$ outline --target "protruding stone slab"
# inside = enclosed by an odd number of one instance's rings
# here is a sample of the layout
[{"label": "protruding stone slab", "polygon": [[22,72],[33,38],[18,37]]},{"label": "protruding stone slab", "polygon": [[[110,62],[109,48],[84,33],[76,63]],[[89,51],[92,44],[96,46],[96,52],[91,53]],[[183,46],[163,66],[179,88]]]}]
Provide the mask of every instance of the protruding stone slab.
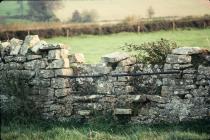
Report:
[{"label": "protruding stone slab", "polygon": [[108,54],[104,56],[101,58],[102,62],[109,63],[113,63],[118,62],[122,60],[124,60],[129,57],[129,54],[128,54],[124,52],[113,52],[115,53]]},{"label": "protruding stone slab", "polygon": [[46,51],[58,49],[68,49],[68,47],[63,44],[57,43],[59,44],[49,44],[39,49],[41,51]]},{"label": "protruding stone slab", "polygon": [[26,61],[26,57],[24,56],[5,56],[4,59],[6,63],[13,62],[15,62],[22,63]]},{"label": "protruding stone slab", "polygon": [[172,49],[172,54],[184,55],[188,55],[197,54],[209,52],[209,50],[203,48],[197,47],[180,47],[182,48],[177,48],[173,50]]},{"label": "protruding stone slab", "polygon": [[135,64],[137,61],[135,57],[130,57],[130,58],[123,60],[119,62],[118,66],[127,66]]},{"label": "protruding stone slab", "polygon": [[166,59],[167,64],[168,63],[174,64],[178,63],[176,64],[181,64],[190,63],[192,58],[190,57],[192,56],[186,55],[177,55],[169,54]]},{"label": "protruding stone slab", "polygon": [[29,48],[31,48],[40,41],[38,35],[28,35],[27,37],[26,35],[23,45],[21,46],[20,53],[21,55],[25,55],[28,51]]},{"label": "protruding stone slab", "polygon": [[127,109],[117,108],[114,110],[114,114],[117,115],[131,115],[132,114],[132,110],[131,109]]},{"label": "protruding stone slab", "polygon": [[11,47],[10,55],[18,55],[19,52],[22,44],[23,42],[24,41],[14,38],[13,37],[10,41]]}]

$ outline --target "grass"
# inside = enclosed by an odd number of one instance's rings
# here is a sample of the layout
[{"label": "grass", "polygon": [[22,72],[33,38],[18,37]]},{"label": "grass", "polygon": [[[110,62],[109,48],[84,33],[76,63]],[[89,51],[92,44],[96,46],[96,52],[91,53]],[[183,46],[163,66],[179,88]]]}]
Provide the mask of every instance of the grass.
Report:
[{"label": "grass", "polygon": [[97,63],[100,61],[100,57],[106,54],[117,51],[122,51],[121,47],[126,43],[132,43],[139,44],[150,41],[154,41],[159,40],[163,38],[170,40],[175,41],[181,46],[190,46],[194,47],[195,46],[204,47],[210,49],[210,28],[206,29],[197,29],[185,30],[167,31],[163,31],[144,33],[129,33],[125,32],[116,34],[108,35],[85,35],[66,38],[67,37],[56,37],[49,39],[44,39],[48,42],[54,43],[56,42],[63,43],[71,47],[70,51],[73,53],[77,53],[80,52],[85,54],[87,64],[88,63]]},{"label": "grass", "polygon": [[172,124],[168,124],[164,123],[153,125],[135,125],[127,124],[123,125],[116,123],[105,122],[84,123],[84,124],[72,122],[58,123],[60,122],[36,121],[24,122],[15,120],[17,121],[2,122],[1,127],[1,139],[6,140],[66,140],[155,140],[153,139],[160,140],[187,140],[191,139],[197,140],[206,139],[210,139],[210,120],[200,120],[192,122],[188,122]]}]

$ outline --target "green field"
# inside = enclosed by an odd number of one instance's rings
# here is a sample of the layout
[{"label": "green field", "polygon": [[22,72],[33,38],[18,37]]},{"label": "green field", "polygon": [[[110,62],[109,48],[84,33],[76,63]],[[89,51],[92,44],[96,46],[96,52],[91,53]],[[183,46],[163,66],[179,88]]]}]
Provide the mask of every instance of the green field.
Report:
[{"label": "green field", "polygon": [[114,123],[110,121],[97,121],[93,123],[84,123],[86,124],[68,122],[62,123],[57,122],[39,121],[34,121],[30,122],[20,121],[21,122],[16,121],[2,122],[1,129],[1,139],[4,140],[199,140],[210,139],[210,120],[198,120],[198,121],[173,124],[167,124],[145,125],[128,125],[130,124],[123,125],[118,123]]},{"label": "green field", "polygon": [[123,47],[125,43],[132,43],[139,44],[150,41],[154,41],[159,40],[163,38],[170,40],[175,41],[181,46],[192,46],[192,47],[196,46],[208,48],[210,49],[210,29],[190,29],[192,30],[187,30],[167,31],[163,31],[144,33],[127,33],[127,32],[109,35],[96,35],[98,36],[90,35],[85,35],[66,38],[67,37],[57,37],[49,39],[44,39],[48,42],[55,43],[55,42],[59,43],[63,43],[69,46],[70,46],[70,51],[71,53],[75,53],[79,52],[84,53],[86,60],[87,63],[97,63],[100,61],[100,57],[106,54],[117,51],[122,51],[121,47]]}]

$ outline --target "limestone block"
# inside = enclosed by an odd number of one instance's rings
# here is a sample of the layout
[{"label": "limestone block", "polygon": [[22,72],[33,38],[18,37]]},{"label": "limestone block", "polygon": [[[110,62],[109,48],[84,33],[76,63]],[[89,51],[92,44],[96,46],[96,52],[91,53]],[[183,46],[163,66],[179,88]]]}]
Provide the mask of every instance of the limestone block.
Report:
[{"label": "limestone block", "polygon": [[68,50],[66,49],[61,49],[57,50],[50,50],[48,53],[48,59],[51,60],[57,60],[62,58],[66,59],[64,58],[68,58]]},{"label": "limestone block", "polygon": [[184,70],[183,69],[183,74],[195,74],[196,72],[197,71],[193,68],[189,68]]},{"label": "limestone block", "polygon": [[130,57],[126,59],[119,62],[118,66],[127,66],[135,64],[137,61],[138,60],[134,57]]},{"label": "limestone block", "polygon": [[48,68],[51,69],[58,69],[65,68],[69,68],[69,59],[65,58],[67,59],[63,59],[55,60],[50,63]]},{"label": "limestone block", "polygon": [[208,96],[209,92],[209,88],[210,87],[206,88],[202,86],[198,86],[200,87],[197,89],[193,89],[191,92],[194,97],[204,96]]},{"label": "limestone block", "polygon": [[197,47],[180,47],[182,48],[177,48],[173,50],[172,49],[172,54],[184,55],[188,55],[197,54],[209,52],[209,50],[203,48]]},{"label": "limestone block", "polygon": [[30,79],[34,77],[35,75],[35,71],[29,70],[21,70],[21,77],[19,78],[24,79]]},{"label": "limestone block", "polygon": [[3,57],[6,55],[9,55],[10,53],[10,48],[11,44],[8,42],[2,42],[0,45],[0,49],[1,55],[0,56]]},{"label": "limestone block", "polygon": [[165,97],[170,95],[172,92],[172,91],[169,86],[162,86],[161,91],[161,96]]},{"label": "limestone block", "polygon": [[125,86],[125,92],[128,93],[134,92],[134,87],[132,86]]},{"label": "limestone block", "polygon": [[191,58],[192,60],[191,56],[187,55],[178,55],[170,54],[168,55],[167,56],[166,61],[167,63],[176,64],[174,63],[180,64],[191,63]]},{"label": "limestone block", "polygon": [[193,65],[191,64],[175,64],[171,67],[173,67],[173,69],[180,70],[182,70],[193,67]]},{"label": "limestone block", "polygon": [[133,102],[146,102],[147,98],[146,100],[146,96],[142,95],[135,95],[134,100],[133,98]]},{"label": "limestone block", "polygon": [[112,71],[112,67],[108,67],[103,64],[96,64],[95,67],[91,68],[93,69],[93,74],[97,74],[95,75],[100,74],[107,74],[111,72]]},{"label": "limestone block", "polygon": [[63,108],[62,105],[52,104],[54,105],[50,105],[49,110],[50,111],[58,111],[62,109]]},{"label": "limestone block", "polygon": [[83,53],[74,53],[76,54],[69,55],[70,64],[71,63],[85,63],[85,58]]},{"label": "limestone block", "polygon": [[56,89],[55,92],[55,96],[58,97],[64,97],[70,94],[72,90],[71,88],[63,88],[61,89]]},{"label": "limestone block", "polygon": [[181,89],[174,89],[173,93],[174,91],[174,95],[184,95],[189,94],[189,91],[188,91],[184,89],[180,88]]},{"label": "limestone block", "polygon": [[46,68],[46,62],[43,60],[31,60],[33,61],[25,62],[24,64],[24,68],[29,70],[40,69]]},{"label": "limestone block", "polygon": [[39,75],[40,78],[53,78],[54,76],[55,75],[53,70],[40,70]]},{"label": "limestone block", "polygon": [[98,80],[96,86],[97,93],[102,93],[111,94],[113,86],[112,87],[112,83]]},{"label": "limestone block", "polygon": [[79,110],[78,113],[79,115],[84,116],[88,116],[92,113],[91,112],[90,110]]},{"label": "limestone block", "polygon": [[197,86],[195,85],[186,85],[185,88],[186,89],[188,90],[197,88]]},{"label": "limestone block", "polygon": [[23,42],[24,41],[17,39],[13,38],[10,40],[11,48],[10,55],[18,55],[19,52],[22,44]]},{"label": "limestone block", "polygon": [[114,114],[117,115],[131,115],[132,114],[132,110],[131,109],[127,109],[117,108],[115,109],[114,110]]},{"label": "limestone block", "polygon": [[70,87],[70,84],[68,79],[62,78],[53,78],[52,81],[52,87],[55,88],[66,88]]},{"label": "limestone block", "polygon": [[41,55],[27,55],[26,57],[28,62],[29,61],[39,59],[43,58],[42,57]]},{"label": "limestone block", "polygon": [[199,65],[198,69],[198,73],[202,75],[206,75],[206,76],[210,77],[210,66],[206,67],[201,65]]},{"label": "limestone block", "polygon": [[50,87],[51,83],[50,79],[41,79],[43,80],[37,79],[33,79],[32,82],[31,80],[29,84],[34,86],[43,87]]},{"label": "limestone block", "polygon": [[55,76],[72,76],[73,74],[73,69],[69,68],[70,69],[56,69],[55,72]]},{"label": "limestone block", "polygon": [[101,61],[105,63],[113,63],[118,62],[124,60],[129,57],[129,54],[128,54],[124,52],[113,52],[115,53],[108,54],[104,56],[102,56]]},{"label": "limestone block", "polygon": [[28,35],[27,37],[26,35],[23,45],[21,46],[20,53],[22,55],[26,55],[26,53],[27,53],[29,48],[31,48],[40,41],[38,35]]},{"label": "limestone block", "polygon": [[24,56],[5,56],[4,59],[6,63],[13,62],[22,63],[26,61],[26,57]]},{"label": "limestone block", "polygon": [[10,62],[9,65],[8,65],[10,70],[11,70],[15,69],[20,70],[24,68],[22,64],[14,62]]},{"label": "limestone block", "polygon": [[32,52],[36,54],[39,53],[40,49],[41,49],[47,46],[47,43],[45,41],[41,40],[42,41],[37,42],[31,49]]}]

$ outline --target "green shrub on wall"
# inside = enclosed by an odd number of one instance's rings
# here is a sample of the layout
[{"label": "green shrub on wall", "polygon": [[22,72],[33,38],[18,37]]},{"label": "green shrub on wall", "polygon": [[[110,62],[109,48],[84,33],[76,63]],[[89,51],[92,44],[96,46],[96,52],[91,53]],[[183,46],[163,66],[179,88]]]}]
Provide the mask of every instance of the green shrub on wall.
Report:
[{"label": "green shrub on wall", "polygon": [[145,43],[139,45],[135,44],[127,44],[127,42],[123,48],[123,50],[134,53],[134,56],[137,58],[138,62],[142,63],[159,64],[164,64],[168,53],[169,55],[173,49],[178,47],[178,45],[174,42],[165,39],[161,39],[161,40],[155,42],[151,42]]}]

